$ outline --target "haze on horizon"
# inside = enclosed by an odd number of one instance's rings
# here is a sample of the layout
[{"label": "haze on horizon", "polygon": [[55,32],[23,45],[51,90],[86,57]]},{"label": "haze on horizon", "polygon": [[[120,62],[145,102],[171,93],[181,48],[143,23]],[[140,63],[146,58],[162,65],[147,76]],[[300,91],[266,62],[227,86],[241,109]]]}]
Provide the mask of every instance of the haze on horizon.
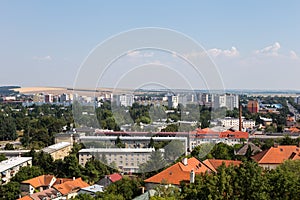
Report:
[{"label": "haze on horizon", "polygon": [[[111,1],[106,3],[100,2],[39,1],[30,0],[26,1],[0,1],[0,20],[1,24],[0,41],[0,68],[2,72],[0,76],[0,85],[19,85],[23,87],[40,86],[73,87],[79,67],[92,50],[100,43],[113,35],[131,29],[145,27],[159,27],[171,29],[184,33],[202,45],[218,68],[226,89],[300,90],[300,80],[298,76],[300,72],[300,26],[299,1],[279,2],[262,2],[257,0],[249,2],[228,1],[224,2],[214,1],[207,2],[197,1],[183,2],[163,1],[141,2],[137,1],[130,4],[126,2]],[[115,64],[115,71],[111,70],[97,87],[114,87],[116,83],[118,72],[147,61],[158,64],[162,61],[166,61],[167,56],[156,52],[137,52],[130,54],[120,63]],[[186,78],[199,87],[194,89],[207,89],[201,80],[192,73]],[[178,70],[188,71],[185,64],[173,60],[167,64]],[[182,84],[175,78],[169,81],[173,88],[181,88]],[[160,73],[161,79],[169,75]]]}]

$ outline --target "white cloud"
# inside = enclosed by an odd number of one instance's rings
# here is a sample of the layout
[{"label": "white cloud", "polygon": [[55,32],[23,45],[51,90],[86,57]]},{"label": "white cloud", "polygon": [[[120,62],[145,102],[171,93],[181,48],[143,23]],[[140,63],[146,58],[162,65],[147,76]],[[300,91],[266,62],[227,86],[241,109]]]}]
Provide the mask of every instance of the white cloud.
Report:
[{"label": "white cloud", "polygon": [[151,52],[147,51],[145,52],[137,51],[131,51],[127,53],[127,56],[134,57],[140,57],[138,58],[142,57],[145,58],[149,57],[153,57],[154,53],[155,52]]},{"label": "white cloud", "polygon": [[298,59],[299,58],[295,51],[291,50],[290,53],[290,58],[293,59]]},{"label": "white cloud", "polygon": [[35,56],[34,55],[33,60],[42,61],[51,61],[52,59],[53,58],[49,55],[45,56]]},{"label": "white cloud", "polygon": [[224,50],[215,48],[211,49],[210,48],[207,52],[210,56],[215,57],[220,56],[231,57],[235,57],[239,55],[239,52],[236,47],[231,47],[231,49]]},{"label": "white cloud", "polygon": [[259,50],[256,50],[255,53],[258,54],[272,56],[277,56],[279,55],[278,52],[281,47],[282,46],[278,43],[280,42],[275,42],[274,44],[263,48]]}]

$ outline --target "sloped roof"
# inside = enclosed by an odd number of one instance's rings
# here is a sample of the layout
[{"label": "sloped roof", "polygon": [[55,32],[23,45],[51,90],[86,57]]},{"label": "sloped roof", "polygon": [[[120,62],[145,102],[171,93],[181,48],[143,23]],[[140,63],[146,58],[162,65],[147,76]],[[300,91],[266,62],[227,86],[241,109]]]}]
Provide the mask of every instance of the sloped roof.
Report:
[{"label": "sloped roof", "polygon": [[23,197],[18,199],[16,200],[32,200],[32,198],[28,195]]},{"label": "sloped roof", "polygon": [[247,151],[249,146],[250,146],[251,152],[252,150],[252,155],[257,154],[255,153],[263,151],[259,148],[259,147],[254,144],[250,142],[246,144],[242,147],[242,148],[237,151],[236,155],[245,155]]},{"label": "sloped roof", "polygon": [[58,191],[56,189],[52,188],[39,192],[32,194],[29,196],[34,200],[40,200],[44,198],[46,198],[48,200],[49,198],[49,200],[57,197],[57,195]]},{"label": "sloped roof", "polygon": [[221,132],[220,133],[219,137],[222,138],[227,138],[225,137],[232,138],[240,139],[242,138],[247,139],[249,138],[249,134],[246,132],[241,131],[237,131],[225,130],[227,131]]},{"label": "sloped roof", "polygon": [[112,173],[114,174],[108,175],[109,179],[113,182],[115,182],[122,179],[122,176],[121,175],[117,173]]},{"label": "sloped roof", "polygon": [[298,159],[300,158],[299,154],[300,152],[300,148],[294,145],[288,145],[284,146],[272,147],[271,148],[261,152],[251,158],[260,164],[280,164],[289,159]]},{"label": "sloped roof", "polygon": [[61,194],[65,195],[74,191],[78,191],[79,189],[84,188],[89,186],[89,184],[88,184],[81,179],[81,177],[74,180],[70,181],[68,181],[66,182],[61,184],[55,185],[53,187],[60,192],[61,192]]},{"label": "sloped roof", "polygon": [[53,178],[56,178],[52,175],[43,175],[27,180],[26,180],[21,183],[25,184],[29,184],[35,188],[37,188],[43,186],[49,186]]},{"label": "sloped roof", "polygon": [[211,171],[205,165],[195,158],[193,157],[187,160],[187,165],[185,165],[181,162],[179,162],[171,166],[159,173],[143,181],[150,183],[166,183],[170,184],[179,185],[181,181],[189,181],[190,179],[190,173],[192,170],[196,173],[204,173],[207,171]]},{"label": "sloped roof", "polygon": [[231,165],[238,166],[241,164],[241,161],[229,160],[212,159],[207,159],[202,162],[208,166],[206,167],[208,167],[215,172],[217,172],[217,168],[221,166],[223,163],[227,167]]}]

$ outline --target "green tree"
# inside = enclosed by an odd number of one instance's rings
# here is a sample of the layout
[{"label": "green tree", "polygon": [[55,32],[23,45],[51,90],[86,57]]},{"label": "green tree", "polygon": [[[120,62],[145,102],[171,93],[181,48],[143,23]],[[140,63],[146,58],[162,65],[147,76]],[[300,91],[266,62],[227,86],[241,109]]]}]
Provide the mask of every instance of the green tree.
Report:
[{"label": "green tree", "polygon": [[0,162],[7,159],[5,155],[4,154],[0,154]]},{"label": "green tree", "polygon": [[4,146],[4,150],[14,150],[14,145],[10,143],[6,143],[5,148]]},{"label": "green tree", "polygon": [[25,180],[26,180],[39,176],[43,174],[43,170],[40,167],[36,166],[31,166],[33,167],[25,166],[27,167],[22,167],[18,173],[10,180],[12,181],[19,182],[19,183]]},{"label": "green tree", "polygon": [[0,188],[0,199],[7,200],[14,200],[19,198],[19,194],[21,193],[20,188],[20,184],[18,182],[14,182],[12,181],[10,182],[5,185],[1,185]]}]

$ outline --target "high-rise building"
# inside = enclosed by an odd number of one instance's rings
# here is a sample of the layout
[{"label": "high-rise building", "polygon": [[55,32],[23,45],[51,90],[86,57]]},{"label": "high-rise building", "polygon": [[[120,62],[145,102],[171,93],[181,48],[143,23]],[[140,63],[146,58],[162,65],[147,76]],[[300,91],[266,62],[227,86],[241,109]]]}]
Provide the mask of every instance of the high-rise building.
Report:
[{"label": "high-rise building", "polygon": [[251,113],[258,113],[259,111],[259,105],[258,101],[254,100],[249,100],[247,106],[248,111]]},{"label": "high-rise building", "polygon": [[177,108],[179,103],[179,97],[174,95],[170,95],[169,97],[168,95],[168,107],[171,108]]},{"label": "high-rise building", "polygon": [[124,94],[122,95],[117,95],[116,98],[116,105],[118,106],[122,106],[126,107],[128,106],[132,106],[132,105],[134,102],[134,95],[128,94]]}]

